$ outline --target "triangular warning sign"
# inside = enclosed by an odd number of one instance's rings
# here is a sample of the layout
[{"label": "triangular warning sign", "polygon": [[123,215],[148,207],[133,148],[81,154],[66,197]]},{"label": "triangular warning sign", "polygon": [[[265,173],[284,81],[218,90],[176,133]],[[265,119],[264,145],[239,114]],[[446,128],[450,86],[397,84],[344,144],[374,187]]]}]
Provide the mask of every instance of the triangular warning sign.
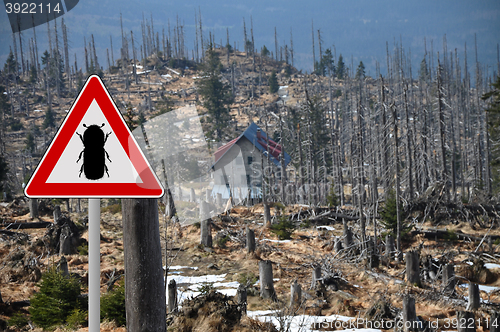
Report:
[{"label": "triangular warning sign", "polygon": [[127,197],[131,198],[150,197],[161,197],[164,192],[161,185],[105,87],[99,76],[93,75],[89,77],[25,188],[25,195],[30,198],[53,197],[67,198],[72,197],[93,197],[97,198],[114,197]]}]

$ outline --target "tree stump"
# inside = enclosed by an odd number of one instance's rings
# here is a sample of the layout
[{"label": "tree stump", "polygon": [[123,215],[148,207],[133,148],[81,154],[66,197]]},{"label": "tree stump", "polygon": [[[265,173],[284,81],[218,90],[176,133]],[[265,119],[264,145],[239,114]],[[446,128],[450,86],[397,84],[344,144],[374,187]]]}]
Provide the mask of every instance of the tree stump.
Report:
[{"label": "tree stump", "polygon": [[403,297],[403,310],[402,314],[404,331],[406,332],[413,331],[418,331],[419,327],[421,328],[422,323],[418,321],[417,318],[415,306],[415,298],[408,296]]},{"label": "tree stump", "polygon": [[315,266],[313,269],[312,274],[311,285],[310,289],[316,288],[317,286],[317,282],[322,280],[322,275],[321,266]]},{"label": "tree stump", "polygon": [[181,202],[183,199],[183,195],[181,186],[179,184],[178,189],[178,198]]},{"label": "tree stump", "polygon": [[373,238],[370,238],[367,242],[367,251],[368,261],[368,265],[370,269],[375,268],[379,266],[379,258],[376,252],[375,247],[375,243]]},{"label": "tree stump", "polygon": [[248,227],[246,227],[246,241],[247,253],[251,253],[255,251],[255,234],[254,230],[253,230]]},{"label": "tree stump", "polygon": [[444,266],[443,271],[443,283],[444,291],[447,293],[453,293],[455,289],[456,280],[455,278],[454,265],[452,264],[448,264]]},{"label": "tree stump", "polygon": [[496,312],[492,312],[491,311],[489,324],[490,332],[499,332],[500,330],[500,313],[495,311]]},{"label": "tree stump", "polygon": [[57,225],[60,225],[62,213],[59,205],[56,205],[53,212],[54,223]]},{"label": "tree stump", "polygon": [[302,294],[301,285],[299,284],[298,283],[296,278],[293,283],[291,285],[290,302],[290,306],[292,309],[296,307],[300,306],[302,300],[301,298]]},{"label": "tree stump", "polygon": [[237,296],[237,302],[241,309],[242,313],[246,314],[247,308],[247,291],[245,285],[241,284],[239,284],[237,291],[236,298]]},{"label": "tree stump", "polygon": [[479,288],[477,284],[473,283],[469,283],[468,294],[468,303],[467,310],[469,311],[478,309],[480,305],[480,297]]},{"label": "tree stump", "polygon": [[394,238],[392,235],[388,234],[386,236],[385,251],[385,255],[387,259],[391,260],[395,251],[395,243]]},{"label": "tree stump", "polygon": [[204,220],[210,218],[209,210],[209,206],[207,202],[203,201],[201,201],[200,204],[200,220]]},{"label": "tree stump", "polygon": [[176,283],[174,279],[171,279],[168,285],[168,312],[172,313],[173,312],[177,312],[178,308],[177,291],[177,287]]},{"label": "tree stump", "polygon": [[201,221],[201,244],[205,246],[205,247],[212,248],[212,244],[211,225],[211,219],[206,219]]},{"label": "tree stump", "polygon": [[209,203],[210,203],[212,198],[211,197],[211,191],[210,189],[206,189],[205,194],[205,201]]},{"label": "tree stump", "polygon": [[66,256],[62,256],[57,266],[57,270],[61,272],[64,276],[69,277],[69,272],[67,260],[65,257]]},{"label": "tree stump", "polygon": [[60,235],[59,240],[59,254],[62,255],[69,255],[73,253],[73,243],[75,242],[73,239],[73,235],[70,227],[67,223],[62,226]]},{"label": "tree stump", "polygon": [[263,261],[259,261],[259,268],[260,290],[260,296],[264,299],[270,298],[274,300],[276,296],[273,284],[273,275],[272,262],[269,260],[265,260]]},{"label": "tree stump", "polygon": [[457,328],[458,332],[475,332],[476,330],[474,313],[469,311],[458,311],[457,314]]},{"label": "tree stump", "polygon": [[32,219],[37,218],[39,217],[38,210],[38,201],[36,198],[33,198],[29,199],[29,204],[30,218]]},{"label": "tree stump", "polygon": [[271,226],[271,219],[270,208],[269,204],[265,203],[264,204],[264,226],[268,228],[272,227]]},{"label": "tree stump", "polygon": [[419,262],[419,256],[417,251],[412,250],[407,252],[405,256],[406,262],[406,278],[408,283],[415,286],[420,287],[421,287],[420,275]]},{"label": "tree stump", "polygon": [[190,192],[190,202],[196,202],[196,195],[193,187],[192,189],[191,187]]},{"label": "tree stump", "polygon": [[343,230],[344,243],[344,247],[346,250],[352,246],[353,242],[353,235],[351,229],[347,226],[345,226]]},{"label": "tree stump", "polygon": [[334,243],[334,249],[335,253],[339,254],[338,253],[342,250],[342,241],[337,237],[336,236]]}]

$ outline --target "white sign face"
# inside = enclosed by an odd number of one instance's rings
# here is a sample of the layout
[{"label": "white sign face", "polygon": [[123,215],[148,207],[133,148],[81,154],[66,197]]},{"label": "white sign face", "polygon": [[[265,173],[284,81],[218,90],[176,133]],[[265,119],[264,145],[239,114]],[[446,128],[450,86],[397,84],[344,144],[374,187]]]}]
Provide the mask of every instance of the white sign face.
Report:
[{"label": "white sign face", "polygon": [[[125,151],[118,140],[102,111],[95,99],[94,99],[80,123],[76,132],[70,140],[64,151],[61,155],[53,170],[47,180],[47,183],[96,183],[142,183],[142,180],[132,164]],[[108,137],[104,147],[109,156],[110,162],[106,157],[105,162],[108,172],[104,172],[104,176],[97,180],[91,180],[86,178],[82,167],[84,162],[92,162],[92,160],[85,160],[83,152],[84,148],[84,144],[77,133],[83,136],[86,129],[84,125],[88,126],[93,125],[104,126],[100,129],[106,134],[111,133]],[[77,163],[80,153],[82,158]],[[86,158],[93,155],[89,153]]]}]

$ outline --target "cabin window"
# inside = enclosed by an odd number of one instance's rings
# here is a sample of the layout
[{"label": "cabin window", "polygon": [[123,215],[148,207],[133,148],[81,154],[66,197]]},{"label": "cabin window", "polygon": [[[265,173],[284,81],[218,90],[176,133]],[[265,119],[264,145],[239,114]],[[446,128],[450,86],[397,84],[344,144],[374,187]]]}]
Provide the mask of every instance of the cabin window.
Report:
[{"label": "cabin window", "polygon": [[253,161],[253,157],[251,156],[247,157],[248,159],[247,158],[248,162],[248,165],[251,165]]}]

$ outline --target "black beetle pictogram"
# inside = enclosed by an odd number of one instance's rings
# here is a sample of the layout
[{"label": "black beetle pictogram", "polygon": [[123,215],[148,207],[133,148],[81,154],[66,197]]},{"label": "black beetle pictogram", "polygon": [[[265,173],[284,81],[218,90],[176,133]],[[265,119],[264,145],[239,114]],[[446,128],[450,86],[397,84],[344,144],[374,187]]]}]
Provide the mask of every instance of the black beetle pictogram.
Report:
[{"label": "black beetle pictogram", "polygon": [[106,158],[111,162],[108,154],[104,148],[104,146],[108,138],[111,133],[104,134],[103,130],[101,128],[105,125],[104,122],[101,126],[93,125],[88,126],[84,124],[83,125],[86,129],[83,136],[77,132],[85,148],[81,152],[77,161],[78,164],[83,154],[83,163],[80,170],[79,177],[81,177],[82,172],[84,172],[86,179],[95,180],[101,179],[104,175],[104,171],[109,176],[108,169],[106,165]]}]

